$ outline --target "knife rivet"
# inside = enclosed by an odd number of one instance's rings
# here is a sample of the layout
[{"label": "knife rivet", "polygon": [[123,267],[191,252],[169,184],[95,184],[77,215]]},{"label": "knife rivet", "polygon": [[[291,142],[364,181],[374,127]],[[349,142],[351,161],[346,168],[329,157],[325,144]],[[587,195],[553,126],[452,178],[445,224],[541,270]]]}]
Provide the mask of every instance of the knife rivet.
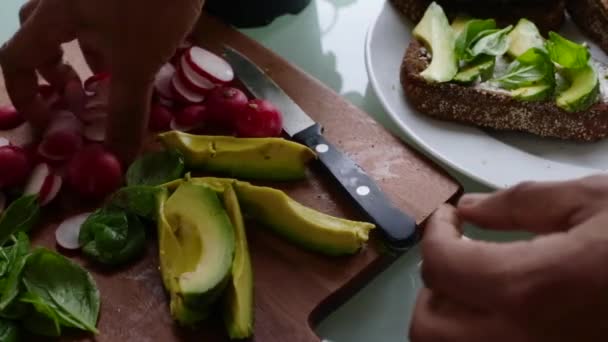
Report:
[{"label": "knife rivet", "polygon": [[357,194],[361,196],[367,196],[370,192],[370,188],[366,186],[359,186],[356,190]]},{"label": "knife rivet", "polygon": [[325,153],[329,151],[329,146],[325,144],[320,144],[316,146],[315,149],[318,153]]}]

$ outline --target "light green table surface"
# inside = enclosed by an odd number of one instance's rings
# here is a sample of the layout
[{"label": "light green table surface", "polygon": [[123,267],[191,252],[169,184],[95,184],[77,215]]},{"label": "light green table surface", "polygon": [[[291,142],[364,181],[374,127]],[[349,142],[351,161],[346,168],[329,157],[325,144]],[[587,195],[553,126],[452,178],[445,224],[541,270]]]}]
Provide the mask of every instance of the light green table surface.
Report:
[{"label": "light green table surface", "polygon": [[[243,30],[247,34],[317,78],[371,115],[389,129],[394,130],[369,83],[364,61],[364,43],[367,31],[384,4],[384,0],[314,0],[304,12],[296,16],[284,16],[265,28]],[[417,290],[420,285],[418,267],[420,257],[418,249],[414,249],[401,258],[316,328],[321,337],[334,342],[382,342],[407,341],[407,332]],[[18,26],[17,11],[23,0],[2,0],[0,7],[0,44],[9,38]],[[453,171],[446,168],[465,188],[465,192],[489,191],[485,187]],[[467,234],[478,238],[497,239],[512,239],[510,235],[496,235],[469,228]],[[407,137],[401,135],[404,140],[408,141]]]}]

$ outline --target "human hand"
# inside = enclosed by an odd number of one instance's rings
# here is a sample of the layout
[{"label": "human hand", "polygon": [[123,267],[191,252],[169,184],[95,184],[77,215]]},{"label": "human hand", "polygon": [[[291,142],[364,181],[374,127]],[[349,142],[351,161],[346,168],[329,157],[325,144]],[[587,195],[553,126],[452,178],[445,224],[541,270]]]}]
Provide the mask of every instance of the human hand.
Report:
[{"label": "human hand", "polygon": [[[410,329],[411,342],[464,341],[522,342],[531,341],[604,341],[608,335],[608,326],[604,323],[608,314],[608,213],[608,176],[596,176],[583,179],[560,183],[526,183],[495,194],[464,196],[456,208],[445,206],[438,210],[428,223],[422,243],[423,264],[422,271],[425,287],[420,293]],[[462,239],[461,224],[465,221],[494,230],[517,230],[534,232],[539,235],[532,240],[500,244]]]},{"label": "human hand", "polygon": [[43,131],[50,119],[50,110],[37,93],[37,71],[54,87],[65,91],[66,100],[71,110],[78,115],[84,104],[85,97],[79,77],[73,69],[63,61],[63,54],[60,44],[77,39],[93,72],[106,71],[112,73],[106,140],[107,146],[125,162],[132,160],[140,150],[146,130],[154,76],[158,70],[173,54],[179,44],[193,27],[201,12],[205,0],[90,0],[86,1],[68,0],[30,0],[20,11],[21,29],[0,49],[0,60],[10,98],[15,106],[38,132]]}]

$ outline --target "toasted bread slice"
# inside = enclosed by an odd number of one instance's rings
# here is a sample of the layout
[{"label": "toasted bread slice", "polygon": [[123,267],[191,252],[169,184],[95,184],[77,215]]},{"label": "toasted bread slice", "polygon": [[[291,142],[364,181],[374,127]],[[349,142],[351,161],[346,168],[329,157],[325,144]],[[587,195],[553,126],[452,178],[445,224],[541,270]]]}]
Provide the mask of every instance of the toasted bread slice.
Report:
[{"label": "toasted bread slice", "polygon": [[553,100],[529,102],[516,100],[507,92],[496,89],[490,89],[473,86],[465,86],[453,83],[430,83],[420,76],[421,72],[427,68],[430,62],[429,54],[421,42],[414,40],[409,45],[401,67],[401,83],[408,98],[413,107],[422,113],[438,119],[463,123],[498,130],[521,131],[547,137],[578,141],[595,141],[608,136],[608,105],[605,98],[606,94],[602,94],[602,100],[583,112],[568,112],[558,107]]},{"label": "toasted bread slice", "polygon": [[[510,24],[516,24],[520,18],[526,18],[534,22],[544,34],[552,30],[558,30],[564,22],[565,16],[565,0],[542,0],[528,1],[506,0],[435,0],[435,2],[442,6],[450,20],[458,16],[470,16],[480,18],[495,18],[499,26],[506,26]],[[413,22],[418,22],[422,17],[426,10],[433,0],[391,0],[397,9],[407,18]],[[583,2],[592,1],[599,2],[603,0],[582,0]],[[571,2],[582,1],[580,0],[571,0]]]},{"label": "toasted bread slice", "polygon": [[570,16],[575,23],[607,53],[608,53],[608,1],[604,0],[567,0],[567,9]]}]

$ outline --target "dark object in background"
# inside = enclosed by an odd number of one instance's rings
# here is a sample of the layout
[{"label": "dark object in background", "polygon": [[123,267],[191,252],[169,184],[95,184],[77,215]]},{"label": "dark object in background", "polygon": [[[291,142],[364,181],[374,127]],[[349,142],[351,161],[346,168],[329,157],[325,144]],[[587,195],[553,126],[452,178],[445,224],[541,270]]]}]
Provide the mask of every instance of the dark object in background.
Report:
[{"label": "dark object in background", "polygon": [[234,26],[241,28],[264,26],[269,24],[276,18],[285,14],[297,14],[310,4],[311,0],[207,0],[205,8],[208,12],[223,19]]}]

